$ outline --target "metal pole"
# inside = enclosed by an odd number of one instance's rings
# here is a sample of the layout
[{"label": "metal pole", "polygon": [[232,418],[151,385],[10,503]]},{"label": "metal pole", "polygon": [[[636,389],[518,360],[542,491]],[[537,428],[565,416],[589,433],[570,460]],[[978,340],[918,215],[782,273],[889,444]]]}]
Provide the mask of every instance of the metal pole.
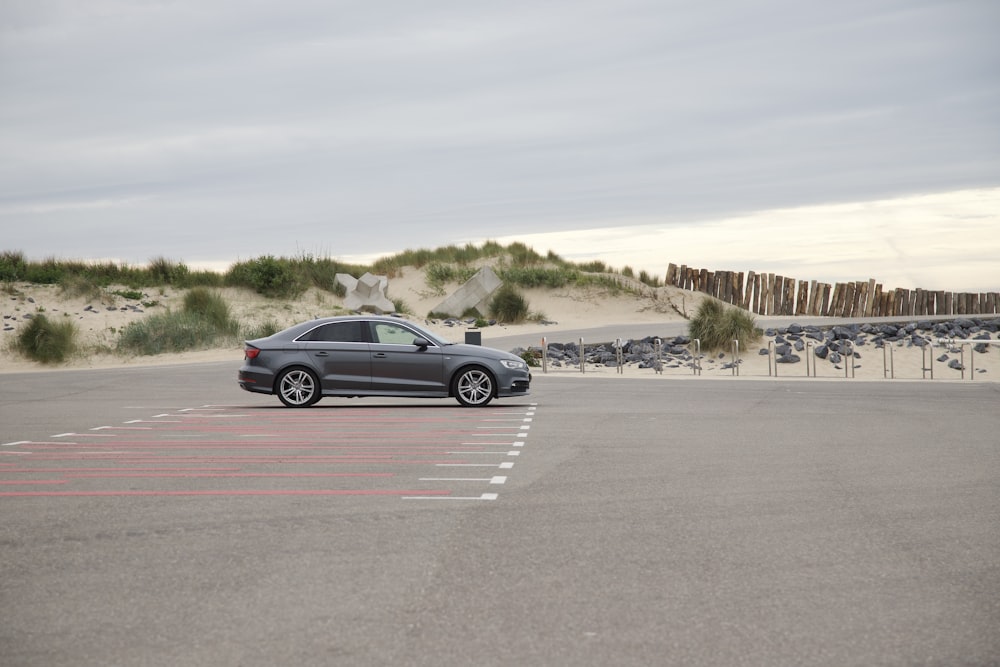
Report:
[{"label": "metal pole", "polygon": [[701,348],[700,339],[692,339],[695,346],[695,354],[694,359],[692,365],[694,375],[701,375]]},{"label": "metal pole", "polygon": [[622,338],[616,338],[615,346],[616,348],[616,372],[619,374],[623,374],[623,361]]},{"label": "metal pole", "polygon": [[547,338],[543,336],[541,340],[542,350],[542,368],[543,374],[547,374]]},{"label": "metal pole", "polygon": [[733,359],[733,370],[732,375],[739,376],[739,344],[738,339],[733,339],[732,343]]},{"label": "metal pole", "polygon": [[774,341],[769,341],[768,346],[768,360],[769,376],[772,376],[772,363],[774,368],[773,376],[778,377],[776,354],[776,347]]},{"label": "metal pole", "polygon": [[585,373],[585,357],[584,340],[582,336],[579,340],[579,345],[580,367],[581,373]]}]

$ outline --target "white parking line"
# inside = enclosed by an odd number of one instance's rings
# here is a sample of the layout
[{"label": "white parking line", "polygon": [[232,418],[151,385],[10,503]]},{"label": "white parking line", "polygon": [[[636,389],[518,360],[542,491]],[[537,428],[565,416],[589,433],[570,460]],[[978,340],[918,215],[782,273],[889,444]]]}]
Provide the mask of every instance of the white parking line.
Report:
[{"label": "white parking line", "polygon": [[444,496],[402,496],[402,500],[488,500],[492,501],[498,499],[498,494],[492,493],[484,493],[477,497],[466,497]]},{"label": "white parking line", "polygon": [[499,464],[461,464],[457,463],[453,464],[449,463],[438,463],[434,465],[437,467],[459,467],[463,468],[480,467],[485,467],[507,469],[512,468],[514,464],[513,462],[503,462]]},{"label": "white parking line", "polygon": [[507,481],[507,476],[495,476],[488,478],[419,478],[419,481],[426,481],[441,482],[446,481],[469,482],[488,482],[491,484],[503,484]]}]

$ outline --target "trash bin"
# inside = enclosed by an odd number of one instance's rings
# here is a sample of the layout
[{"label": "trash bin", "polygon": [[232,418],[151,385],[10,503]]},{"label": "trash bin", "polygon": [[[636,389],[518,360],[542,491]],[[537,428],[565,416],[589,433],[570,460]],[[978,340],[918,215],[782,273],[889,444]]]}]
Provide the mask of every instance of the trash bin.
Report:
[{"label": "trash bin", "polygon": [[480,330],[467,330],[465,333],[465,344],[478,345],[482,345],[482,335]]}]

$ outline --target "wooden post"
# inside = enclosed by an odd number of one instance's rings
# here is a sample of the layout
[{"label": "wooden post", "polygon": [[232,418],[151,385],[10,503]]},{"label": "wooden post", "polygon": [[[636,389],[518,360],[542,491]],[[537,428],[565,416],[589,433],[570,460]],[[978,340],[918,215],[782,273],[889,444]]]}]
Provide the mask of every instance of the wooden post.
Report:
[{"label": "wooden post", "polygon": [[846,284],[846,287],[843,312],[843,316],[852,317],[854,313],[855,296],[857,288],[855,282],[850,282]]},{"label": "wooden post", "polygon": [[763,315],[763,311],[761,310],[762,276],[761,274],[754,274],[753,285],[752,310],[754,313]]},{"label": "wooden post", "polygon": [[677,269],[676,265],[672,263],[668,263],[665,279],[665,285],[675,285]]},{"label": "wooden post", "polygon": [[785,289],[784,291],[785,297],[784,301],[783,314],[788,315],[794,315],[795,307],[795,291],[796,279],[788,277],[785,281]]},{"label": "wooden post", "polygon": [[809,283],[803,280],[798,282],[798,295],[795,308],[793,315],[802,315],[808,313],[809,301]]},{"label": "wooden post", "polygon": [[867,301],[865,308],[865,316],[870,318],[873,314],[875,306],[876,282],[874,278],[869,279],[866,293]]}]

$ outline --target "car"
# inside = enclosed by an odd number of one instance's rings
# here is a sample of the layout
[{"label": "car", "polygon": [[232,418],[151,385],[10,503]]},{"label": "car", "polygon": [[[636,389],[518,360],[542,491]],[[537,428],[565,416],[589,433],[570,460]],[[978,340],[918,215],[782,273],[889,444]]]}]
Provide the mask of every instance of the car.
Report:
[{"label": "car", "polygon": [[386,315],[351,315],[322,318],[300,323],[267,337],[245,341],[243,366],[238,370],[238,386],[249,392],[276,395],[286,407],[301,408],[312,406],[323,397],[358,397],[381,396],[427,398],[454,398],[464,407],[483,407],[494,399],[529,395],[531,376],[527,363],[515,354],[478,345],[452,343],[403,318]]}]

